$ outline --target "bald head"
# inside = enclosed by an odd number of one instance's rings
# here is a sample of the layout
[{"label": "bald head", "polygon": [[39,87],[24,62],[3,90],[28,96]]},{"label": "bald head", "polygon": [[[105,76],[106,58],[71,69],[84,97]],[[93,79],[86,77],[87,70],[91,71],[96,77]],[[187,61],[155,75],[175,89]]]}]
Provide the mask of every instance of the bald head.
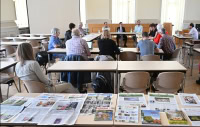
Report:
[{"label": "bald head", "polygon": [[80,36],[80,33],[78,29],[73,29],[72,32],[72,36]]}]

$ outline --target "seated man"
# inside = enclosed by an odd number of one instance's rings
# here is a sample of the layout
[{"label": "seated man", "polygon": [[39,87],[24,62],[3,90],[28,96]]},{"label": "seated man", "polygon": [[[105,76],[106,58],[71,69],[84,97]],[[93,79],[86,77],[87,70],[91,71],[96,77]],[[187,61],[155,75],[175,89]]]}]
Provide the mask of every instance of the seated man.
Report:
[{"label": "seated man", "polygon": [[158,47],[159,48],[163,50],[164,54],[163,60],[169,60],[172,56],[172,55],[174,52],[176,48],[176,46],[174,42],[173,38],[166,34],[166,31],[163,27],[161,30],[161,34],[162,38],[160,40]]},{"label": "seated man", "polygon": [[110,31],[110,27],[109,27],[107,22],[104,22],[104,26],[102,27],[102,31],[106,30]]},{"label": "seated man", "polygon": [[[124,40],[124,47],[127,47],[126,42],[127,44],[127,36],[125,35],[117,35],[117,45],[119,48],[119,39]],[[126,32],[125,29],[126,28],[122,26],[122,22],[119,23],[119,25],[121,26],[117,27],[117,32]]]},{"label": "seated man", "polygon": [[[134,32],[137,34],[142,34],[143,30],[143,26],[141,25],[141,21],[139,20],[138,19],[137,24],[134,29]],[[136,35],[133,35],[133,39],[137,46],[137,39]]]},{"label": "seated man", "polygon": [[193,23],[191,23],[189,27],[190,31],[189,33],[192,37],[193,39],[197,40],[198,38],[198,32],[196,28],[195,28]]},{"label": "seated man", "polygon": [[158,50],[157,46],[153,41],[149,40],[149,36],[147,32],[143,32],[142,34],[143,40],[139,41],[138,45],[137,46],[137,50],[140,51],[141,55],[141,56],[148,55],[154,55],[154,51],[158,52]]},{"label": "seated man", "polygon": [[72,29],[76,28],[75,27],[75,24],[74,23],[70,23],[69,25],[69,29],[70,30],[66,31],[65,36],[65,42],[70,39],[72,38],[71,33],[72,33]]},{"label": "seated man", "polygon": [[79,29],[78,27],[81,37],[82,35],[82,37],[86,35],[86,33],[82,27],[83,27],[83,23],[81,21],[79,24]]}]

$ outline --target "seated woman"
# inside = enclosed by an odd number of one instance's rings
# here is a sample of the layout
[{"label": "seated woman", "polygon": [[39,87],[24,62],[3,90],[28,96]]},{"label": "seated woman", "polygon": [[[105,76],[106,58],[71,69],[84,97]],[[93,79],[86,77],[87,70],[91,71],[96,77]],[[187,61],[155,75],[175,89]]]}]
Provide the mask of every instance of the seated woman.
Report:
[{"label": "seated woman", "polygon": [[[59,39],[60,31],[58,28],[54,28],[51,30],[51,34],[52,34],[50,38],[48,46],[48,50],[51,50],[55,48],[60,48],[64,47],[64,43],[61,43],[63,42]],[[62,58],[66,56],[65,54],[53,54],[53,57],[56,58]]]},{"label": "seated woman", "polygon": [[150,23],[149,34],[149,39],[153,40],[155,36],[157,31],[156,26],[153,22],[151,25]]},{"label": "seated woman", "polygon": [[[40,82],[44,84],[46,88],[46,92],[54,92],[58,93],[62,92],[73,93],[78,93],[78,90],[71,85],[72,84],[66,83],[61,84],[53,85],[51,81],[46,78],[41,69],[37,61],[34,60],[33,51],[32,46],[28,43],[23,43],[18,46],[17,51],[16,53],[18,62],[15,68],[16,74],[21,80],[27,81],[35,81]],[[51,88],[53,87],[56,89],[52,89],[56,91],[48,91],[50,87]]]},{"label": "seated woman", "polygon": [[104,30],[102,36],[101,35],[101,39],[98,40],[98,44],[99,50],[100,50],[99,55],[108,55],[112,56],[116,61],[116,54],[120,54],[120,50],[119,49],[116,45],[115,41],[112,40],[110,36],[110,32],[108,30]]},{"label": "seated woman", "polygon": [[[162,38],[161,34],[162,28],[163,28],[161,24],[158,24],[157,27],[157,31],[154,38],[153,37],[153,41],[157,44],[159,44],[161,38]],[[167,36],[168,34],[168,32],[166,31]]]},{"label": "seated woman", "polygon": [[73,29],[72,32],[72,38],[70,40],[66,41],[66,45],[67,55],[79,55],[83,56],[85,60],[88,60],[88,56],[92,55],[91,54],[87,43],[86,40],[85,40],[80,37],[80,33],[78,29]]}]

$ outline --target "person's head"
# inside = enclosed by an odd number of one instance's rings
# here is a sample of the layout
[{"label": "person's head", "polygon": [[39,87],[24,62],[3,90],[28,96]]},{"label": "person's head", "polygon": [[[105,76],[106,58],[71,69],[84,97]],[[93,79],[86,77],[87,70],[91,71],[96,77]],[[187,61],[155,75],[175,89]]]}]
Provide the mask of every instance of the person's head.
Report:
[{"label": "person's head", "polygon": [[194,24],[192,23],[190,23],[189,27],[191,30],[194,26]]},{"label": "person's head", "polygon": [[83,27],[83,23],[81,21],[79,24],[79,28],[82,28]]},{"label": "person's head", "polygon": [[143,39],[148,39],[149,37],[149,36],[148,32],[143,32],[142,35]]},{"label": "person's head", "polygon": [[160,34],[162,29],[163,28],[161,24],[158,24],[157,26],[157,30]]},{"label": "person's head", "polygon": [[72,36],[76,36],[80,37],[80,31],[77,29],[72,29]]},{"label": "person's head", "polygon": [[54,36],[58,37],[60,34],[60,30],[58,28],[54,28],[51,30],[51,34]]},{"label": "person's head", "polygon": [[166,31],[163,27],[161,30],[161,34],[162,36],[166,34]]},{"label": "person's head", "polygon": [[139,20],[137,20],[137,25],[140,25],[141,23],[141,21]]},{"label": "person's head", "polygon": [[75,24],[74,23],[70,23],[69,26],[70,31],[71,30],[75,28]]},{"label": "person's head", "polygon": [[123,23],[121,22],[119,22],[119,24],[121,27]]},{"label": "person's head", "polygon": [[106,22],[104,22],[104,26],[107,27],[108,25],[108,23]]},{"label": "person's head", "polygon": [[16,52],[16,56],[18,61],[22,63],[20,64],[23,65],[26,60],[34,60],[33,49],[30,43],[21,43],[20,46],[19,44]]},{"label": "person's head", "polygon": [[149,28],[150,26],[150,30],[155,30],[156,28],[154,27],[156,27],[154,23],[150,24]]},{"label": "person's head", "polygon": [[101,38],[102,39],[109,39],[111,36],[109,30],[103,30],[103,32]]}]

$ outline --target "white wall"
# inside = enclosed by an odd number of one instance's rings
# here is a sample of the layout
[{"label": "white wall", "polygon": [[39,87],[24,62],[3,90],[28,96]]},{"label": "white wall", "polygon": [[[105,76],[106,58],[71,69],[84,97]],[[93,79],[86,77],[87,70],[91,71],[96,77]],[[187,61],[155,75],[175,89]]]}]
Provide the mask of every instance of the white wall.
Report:
[{"label": "white wall", "polygon": [[139,19],[142,21],[146,22],[150,22],[150,23],[154,21],[156,21],[154,22],[160,21],[161,15],[161,0],[136,0],[136,20]]},{"label": "white wall", "polygon": [[50,33],[52,28],[56,27],[60,29],[61,33],[60,37],[64,37],[65,32],[69,29],[69,23],[75,23],[77,27],[80,20],[79,1],[80,0],[27,0],[29,17],[30,32],[33,33]]},{"label": "white wall", "polygon": [[90,20],[93,19],[91,20],[100,19],[111,19],[112,17],[112,3],[111,1],[113,0],[86,0],[86,20]]},{"label": "white wall", "polygon": [[15,9],[14,1],[12,0],[2,0],[0,1],[1,3],[1,21],[5,21],[16,20]]},{"label": "white wall", "polygon": [[200,23],[200,0],[186,0],[185,5],[185,9],[184,22],[187,22],[185,23],[189,22]]}]

